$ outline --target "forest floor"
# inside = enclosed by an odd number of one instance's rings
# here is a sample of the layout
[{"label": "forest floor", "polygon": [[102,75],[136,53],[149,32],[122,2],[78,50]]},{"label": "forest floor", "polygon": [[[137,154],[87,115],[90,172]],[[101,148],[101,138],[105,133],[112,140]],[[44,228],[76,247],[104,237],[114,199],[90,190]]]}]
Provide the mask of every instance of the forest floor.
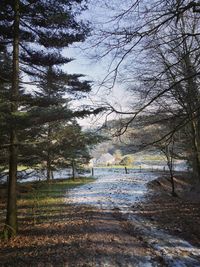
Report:
[{"label": "forest floor", "polygon": [[[131,221],[127,220],[127,216],[120,212],[119,208],[115,207],[107,209],[88,205],[78,205],[70,204],[70,199],[66,202],[68,192],[66,196],[55,194],[52,201],[45,202],[38,207],[36,202],[33,206],[28,206],[25,200],[20,202],[19,211],[20,224],[19,225],[19,235],[11,240],[0,242],[0,266],[34,266],[38,267],[49,266],[84,267],[123,266],[127,267],[180,266],[200,266],[200,258],[194,252],[194,259],[198,262],[191,265],[171,264],[166,261],[162,251],[153,246],[148,233],[142,230],[140,226],[140,221]],[[179,177],[176,180],[177,191],[179,196],[175,198],[170,196],[170,192],[169,181],[165,178],[159,178],[155,181],[149,183],[150,189],[143,200],[135,202],[130,207],[131,211],[131,215],[146,221],[150,222],[151,226],[157,229],[165,230],[174,236],[183,238],[200,249],[200,229],[199,225],[200,217],[200,200],[198,188],[192,191],[188,190],[191,186],[187,179],[183,179]],[[188,252],[182,249],[179,256],[186,257]]]},{"label": "forest floor", "polygon": [[152,225],[154,225],[157,229],[161,229],[165,230],[173,235],[178,236],[183,238],[192,244],[200,247],[200,184],[195,185],[191,183],[191,179],[186,176],[177,175],[175,179],[175,186],[177,194],[177,197],[171,197],[171,184],[169,178],[165,175],[149,183],[148,186],[151,189],[148,193],[145,201],[136,203],[132,208],[133,213],[138,215],[151,221]]}]

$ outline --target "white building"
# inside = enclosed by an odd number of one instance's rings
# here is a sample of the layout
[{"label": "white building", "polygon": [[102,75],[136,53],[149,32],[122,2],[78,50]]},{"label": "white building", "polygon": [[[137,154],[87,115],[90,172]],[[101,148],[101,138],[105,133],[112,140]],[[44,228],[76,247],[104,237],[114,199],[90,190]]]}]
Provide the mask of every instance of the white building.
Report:
[{"label": "white building", "polygon": [[102,166],[102,165],[106,166],[111,165],[115,163],[115,158],[109,153],[104,153],[106,154],[102,154],[98,159],[97,158],[95,163],[94,161],[94,165],[98,165],[96,166],[100,165]]}]

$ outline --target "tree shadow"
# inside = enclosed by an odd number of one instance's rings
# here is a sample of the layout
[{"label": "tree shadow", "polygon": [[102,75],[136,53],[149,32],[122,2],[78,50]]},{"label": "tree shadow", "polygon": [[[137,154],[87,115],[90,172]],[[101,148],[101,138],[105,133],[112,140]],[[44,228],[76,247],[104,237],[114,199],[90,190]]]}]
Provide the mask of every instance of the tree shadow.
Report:
[{"label": "tree shadow", "polygon": [[190,242],[195,246],[200,247],[200,242],[199,244],[200,236],[200,223],[199,225],[200,217],[200,207],[199,203],[184,199],[185,198],[174,198],[168,195],[169,194],[163,194],[151,195],[147,198],[145,202],[136,204],[132,208],[133,214],[149,220],[157,229],[161,229],[166,230],[172,234],[176,236],[181,237]]},{"label": "tree shadow", "polygon": [[145,261],[148,254],[148,250],[147,246],[125,232],[121,227],[119,222],[113,216],[112,212],[93,209],[90,207],[78,207],[71,205],[66,205],[66,214],[69,216],[64,220],[51,221],[50,223],[45,223],[33,226],[25,223],[20,228],[19,234],[16,238],[4,243],[2,243],[0,257],[1,266],[86,266],[103,266],[107,261],[112,266],[137,266],[141,261]]}]

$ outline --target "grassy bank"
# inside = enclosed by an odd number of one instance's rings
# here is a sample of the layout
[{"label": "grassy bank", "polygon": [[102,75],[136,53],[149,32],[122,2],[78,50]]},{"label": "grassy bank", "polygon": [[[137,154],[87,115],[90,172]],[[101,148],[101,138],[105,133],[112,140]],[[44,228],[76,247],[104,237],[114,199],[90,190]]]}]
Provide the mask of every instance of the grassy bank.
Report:
[{"label": "grassy bank", "polygon": [[[33,182],[29,182],[21,184],[18,184],[18,198],[17,203],[18,209],[19,229],[28,224],[34,225],[54,221],[58,221],[64,219],[66,208],[66,203],[67,191],[75,187],[89,183],[94,181],[94,178],[76,178],[75,180],[69,179],[55,180],[48,184],[47,182],[43,181]],[[1,210],[0,215],[0,231],[2,231],[4,224],[5,220],[6,208],[5,187],[1,187],[0,190],[1,197],[0,206]]]}]

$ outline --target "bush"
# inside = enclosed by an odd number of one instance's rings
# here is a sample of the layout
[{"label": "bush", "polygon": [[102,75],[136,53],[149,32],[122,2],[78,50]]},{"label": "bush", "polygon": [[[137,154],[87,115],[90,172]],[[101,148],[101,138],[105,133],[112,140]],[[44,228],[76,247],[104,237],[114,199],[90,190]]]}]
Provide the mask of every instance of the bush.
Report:
[{"label": "bush", "polygon": [[131,165],[133,162],[133,157],[129,155],[128,156],[124,156],[120,162],[119,164],[124,166],[129,165]]}]

